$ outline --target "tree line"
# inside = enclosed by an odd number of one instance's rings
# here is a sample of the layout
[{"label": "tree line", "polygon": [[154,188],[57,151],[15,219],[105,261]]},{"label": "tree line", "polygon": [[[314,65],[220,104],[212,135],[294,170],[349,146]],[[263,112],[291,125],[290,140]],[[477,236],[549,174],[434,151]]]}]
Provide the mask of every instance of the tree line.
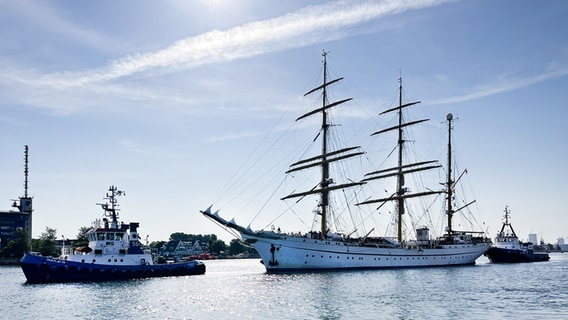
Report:
[{"label": "tree line", "polygon": [[[25,252],[37,252],[44,256],[50,256],[57,257],[61,254],[57,239],[57,230],[52,228],[46,227],[46,231],[41,234],[39,238],[30,240],[24,230],[17,230],[18,235],[16,239],[9,242],[5,247],[0,250],[0,256],[7,258],[22,258]],[[224,241],[217,238],[215,234],[198,235],[176,232],[171,234],[168,241],[155,241],[145,244],[152,249],[152,252],[159,252],[162,247],[170,241],[198,241],[205,246],[207,252],[218,255],[224,253],[230,255],[234,255],[242,253],[248,248],[237,239],[233,239],[228,246]],[[78,234],[76,235],[76,239],[67,243],[68,239],[61,240],[66,241],[64,245],[70,245],[74,248],[88,245],[87,232],[92,228],[88,227],[81,227]]]}]

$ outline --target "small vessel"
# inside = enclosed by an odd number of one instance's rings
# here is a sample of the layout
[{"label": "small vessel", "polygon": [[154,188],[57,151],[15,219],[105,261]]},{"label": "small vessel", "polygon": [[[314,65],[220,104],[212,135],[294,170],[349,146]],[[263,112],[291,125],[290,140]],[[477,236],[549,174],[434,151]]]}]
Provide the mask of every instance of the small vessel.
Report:
[{"label": "small vessel", "polygon": [[518,238],[509,220],[510,216],[510,212],[507,205],[505,209],[504,221],[501,229],[495,238],[495,242],[485,254],[493,263],[514,263],[527,262],[548,261],[550,258],[549,254],[544,252],[540,253],[534,252],[533,243],[529,242],[521,243]]},{"label": "small vessel", "polygon": [[127,224],[118,222],[119,215],[117,205],[117,197],[126,194],[111,185],[105,199],[109,202],[100,205],[104,211],[104,218],[95,220],[92,227],[86,234],[89,241],[88,246],[76,248],[73,252],[65,252],[67,248],[62,248],[62,255],[57,258],[30,253],[26,253],[20,263],[28,283],[44,283],[90,281],[108,281],[141,278],[177,276],[205,274],[206,266],[201,261],[190,261],[155,264],[150,251],[142,249],[137,230],[139,223],[133,222]]},{"label": "small vessel", "polygon": [[[473,202],[457,207],[453,203],[455,186],[460,177],[455,179],[452,172],[451,139],[452,115],[448,113],[448,157],[447,180],[443,184],[445,190],[431,190],[412,193],[406,185],[404,177],[418,172],[441,167],[434,161],[425,161],[410,163],[403,162],[403,148],[406,141],[402,130],[427,120],[403,121],[403,110],[420,102],[402,103],[402,80],[399,81],[399,105],[380,114],[397,112],[397,125],[376,132],[370,135],[391,131],[397,132],[398,141],[396,145],[398,158],[394,167],[378,170],[368,174],[360,181],[331,176],[332,166],[342,167],[338,163],[363,154],[358,147],[335,146],[330,130],[339,126],[331,123],[330,111],[352,99],[350,98],[329,102],[327,93],[330,87],[344,78],[327,80],[327,52],[323,52],[323,83],[304,95],[321,92],[321,106],[297,118],[296,121],[316,115],[321,117],[320,133],[315,136],[321,139],[321,153],[295,162],[286,173],[290,173],[313,168],[321,168],[321,181],[310,190],[289,194],[280,200],[298,199],[295,203],[316,194],[319,198],[313,221],[319,221],[319,228],[302,233],[288,233],[277,230],[255,230],[237,224],[233,219],[227,220],[209,208],[200,212],[215,222],[234,231],[243,241],[256,249],[267,272],[282,272],[316,270],[375,269],[385,268],[470,265],[489,248],[490,241],[482,231],[458,231],[452,225],[452,217]],[[410,215],[410,209],[406,210],[406,200],[444,194],[447,201],[442,200],[447,217],[445,230],[432,237],[428,226],[413,226],[416,238],[405,239],[403,232],[404,219]],[[350,212],[369,204],[376,204],[380,207],[393,201],[396,213],[394,219],[398,227],[398,236],[372,236],[374,229],[361,223],[348,230],[337,228],[337,212]],[[332,197],[333,192],[363,187],[368,181],[386,178],[396,178],[396,190],[387,198],[358,201],[353,196],[351,203],[337,211],[332,204],[334,199],[347,197]],[[429,209],[421,209],[420,215],[425,215]],[[372,218],[361,219],[368,222]]]}]

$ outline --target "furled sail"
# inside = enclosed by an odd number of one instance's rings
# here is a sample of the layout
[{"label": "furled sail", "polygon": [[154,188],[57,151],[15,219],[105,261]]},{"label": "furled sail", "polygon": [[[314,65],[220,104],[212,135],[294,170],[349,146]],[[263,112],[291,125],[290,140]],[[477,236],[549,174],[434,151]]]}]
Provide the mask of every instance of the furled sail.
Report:
[{"label": "furled sail", "polygon": [[328,102],[327,87],[343,79],[341,77],[327,82],[327,64],[326,59],[327,53],[323,52],[324,59],[323,84],[307,92],[304,96],[317,92],[322,91],[322,102],[321,107],[306,113],[296,119],[296,121],[315,115],[321,115],[322,145],[322,150],[319,155],[300,160],[292,164],[286,173],[290,173],[315,167],[321,167],[321,180],[317,186],[310,190],[301,192],[293,193],[283,198],[281,200],[303,197],[309,195],[316,194],[320,194],[321,220],[321,230],[322,234],[326,234],[327,226],[327,208],[329,200],[329,193],[334,190],[348,188],[364,184],[366,182],[352,182],[339,184],[335,184],[334,180],[330,178],[329,165],[331,163],[361,155],[364,152],[356,151],[360,147],[348,147],[336,150],[329,150],[328,131],[331,126],[328,122],[328,113],[330,109],[343,104],[353,99],[348,98],[332,102]]}]

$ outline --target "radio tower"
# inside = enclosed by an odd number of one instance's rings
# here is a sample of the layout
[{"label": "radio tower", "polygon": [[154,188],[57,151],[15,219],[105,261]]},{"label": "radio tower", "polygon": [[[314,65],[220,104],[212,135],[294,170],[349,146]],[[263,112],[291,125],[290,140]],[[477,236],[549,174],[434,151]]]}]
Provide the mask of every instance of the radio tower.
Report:
[{"label": "radio tower", "polygon": [[28,182],[29,166],[28,168],[29,160],[29,149],[28,145],[24,145],[24,195],[14,202],[11,206],[18,209],[21,214],[27,214],[27,218],[23,227],[26,232],[28,236],[31,242],[32,228],[32,219],[33,205],[32,207],[33,198],[29,196],[28,191]]},{"label": "radio tower", "polygon": [[28,165],[28,161],[29,149],[28,145],[25,145],[24,148],[24,197],[22,198],[28,198],[28,172],[29,174]]}]

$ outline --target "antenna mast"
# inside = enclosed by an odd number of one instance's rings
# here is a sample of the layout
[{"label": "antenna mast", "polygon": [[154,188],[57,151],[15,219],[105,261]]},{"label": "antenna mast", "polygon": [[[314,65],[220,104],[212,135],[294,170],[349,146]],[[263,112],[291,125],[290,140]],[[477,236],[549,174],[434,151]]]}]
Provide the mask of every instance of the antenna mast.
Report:
[{"label": "antenna mast", "polygon": [[28,163],[29,148],[28,145],[25,145],[24,148],[24,198],[28,198],[28,176],[29,172]]}]

